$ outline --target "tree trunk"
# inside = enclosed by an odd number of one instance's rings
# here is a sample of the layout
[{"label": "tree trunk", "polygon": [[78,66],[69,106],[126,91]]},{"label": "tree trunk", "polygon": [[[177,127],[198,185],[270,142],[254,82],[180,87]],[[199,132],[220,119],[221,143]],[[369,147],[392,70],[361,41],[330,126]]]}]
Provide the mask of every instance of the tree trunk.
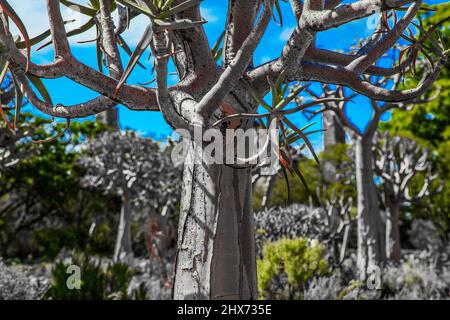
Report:
[{"label": "tree trunk", "polygon": [[374,182],[374,176],[372,163],[373,159],[372,154],[372,136],[366,139],[356,138],[356,168],[357,190],[357,210],[358,214],[357,219],[358,246],[357,261],[359,274],[362,281],[366,280],[368,267],[381,267],[385,259],[383,231],[379,206],[376,189]]},{"label": "tree trunk", "polygon": [[387,217],[386,220],[386,251],[387,257],[391,260],[395,262],[399,262],[401,258],[401,248],[399,226],[399,203],[390,199],[389,195],[385,195]]},{"label": "tree trunk", "polygon": [[323,147],[325,152],[329,152],[334,145],[341,144],[345,144],[345,133],[344,129],[340,125],[335,114],[331,111],[324,111],[322,118],[322,129],[327,130],[323,132]]},{"label": "tree trunk", "polygon": [[191,141],[184,170],[182,200],[179,226],[177,256],[175,270],[174,293],[174,299],[257,299],[257,287],[252,198],[251,169],[235,169],[229,166],[220,164],[192,164],[195,150],[196,143]]},{"label": "tree trunk", "polygon": [[101,113],[96,116],[96,119],[102,122],[108,126],[109,127],[115,130],[120,130],[120,127],[118,117],[118,110],[114,108],[109,110],[108,110]]},{"label": "tree trunk", "polygon": [[114,254],[114,262],[122,261],[120,262],[130,263],[133,257],[132,247],[131,230],[131,205],[129,195],[127,191],[124,192],[122,200],[122,205],[119,225]]},{"label": "tree trunk", "polygon": [[[322,116],[322,129],[327,131],[323,131],[323,146],[324,152],[328,153],[331,152],[333,147],[339,144],[345,144],[345,132],[343,128],[339,124],[335,114],[331,111],[325,111]],[[331,161],[324,159],[322,166],[322,175],[325,182],[329,183],[336,182],[336,176],[337,170],[335,164]]]}]

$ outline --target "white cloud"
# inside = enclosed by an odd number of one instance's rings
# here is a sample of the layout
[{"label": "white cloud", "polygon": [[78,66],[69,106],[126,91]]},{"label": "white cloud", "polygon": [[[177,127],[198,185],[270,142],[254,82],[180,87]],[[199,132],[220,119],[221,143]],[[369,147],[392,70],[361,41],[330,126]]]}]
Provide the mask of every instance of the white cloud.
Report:
[{"label": "white cloud", "polygon": [[[82,26],[89,21],[89,17],[86,16],[70,8],[64,7],[62,5],[62,13],[64,21],[70,21],[74,20],[74,21],[66,25],[66,30],[69,31],[78,28]],[[79,41],[84,41],[91,40],[95,39],[96,35],[95,27],[92,27],[90,30],[77,36],[71,37],[70,40],[71,44],[79,44]],[[90,44],[92,45],[95,43],[93,42]]]},{"label": "white cloud", "polygon": [[288,40],[290,40],[289,39],[295,28],[296,27],[285,27],[280,35],[280,40],[284,42]]},{"label": "white cloud", "polygon": [[137,45],[143,34],[145,29],[149,23],[149,18],[145,16],[141,15],[132,20],[130,24],[130,28],[124,32],[123,37],[127,42],[129,45],[133,47]]},{"label": "white cloud", "polygon": [[260,64],[264,64],[272,60],[272,58],[268,56],[263,56],[262,58],[261,56],[260,63]]},{"label": "white cloud", "polygon": [[[47,17],[46,2],[44,1],[28,0],[14,0],[9,2],[10,4],[21,18],[31,36],[35,36],[41,33],[49,28],[49,25]],[[17,29],[13,26],[12,30],[14,34],[18,34]]]},{"label": "white cloud", "polygon": [[[31,37],[34,37],[49,29],[49,25],[47,12],[46,1],[42,0],[9,0],[11,4],[24,23]],[[131,21],[130,28],[122,35],[132,49],[137,45],[149,21],[147,17],[140,15]],[[65,21],[74,20],[76,21],[66,24],[66,30],[69,31],[81,26],[88,21],[89,17],[77,12],[70,8],[61,5],[61,11]],[[77,36],[71,37],[69,40],[72,46],[81,46],[85,47],[94,46],[96,42],[78,43],[82,41],[92,40],[96,38],[96,31],[94,26],[89,31]],[[215,14],[214,9],[202,6],[201,9],[202,15],[210,24],[219,21],[219,17]],[[18,30],[13,25],[12,30],[12,34],[19,34]],[[118,21],[117,12],[113,12],[113,20]],[[52,48],[49,46],[40,53],[45,53]],[[41,59],[35,55],[34,59]],[[39,46],[34,46],[35,49]],[[41,61],[36,60],[38,62],[45,62]]]},{"label": "white cloud", "polygon": [[220,18],[216,15],[214,13],[212,8],[202,7],[201,8],[201,14],[204,19],[210,23],[214,23],[218,21],[219,19]]},{"label": "white cloud", "polygon": [[[11,4],[25,25],[31,37],[34,37],[49,29],[49,25],[46,5],[46,1],[28,0],[13,0]],[[88,17],[71,9],[64,6],[60,6],[64,21],[69,21],[76,20],[66,25],[66,30],[69,31],[78,27],[79,27],[88,21]],[[89,40],[95,38],[95,28],[92,29],[81,36],[77,36],[70,39],[72,44],[78,44],[78,41],[85,40]],[[17,34],[19,33],[16,27],[12,27],[12,34]]]},{"label": "white cloud", "polygon": [[[10,3],[22,20],[26,27],[31,37],[34,37],[49,29],[49,25],[46,5],[46,1],[40,0],[12,0]],[[148,17],[140,16],[132,20],[130,27],[130,29],[125,32],[124,37],[130,46],[135,46],[139,40],[148,22]],[[69,31],[81,26],[88,21],[89,17],[86,16],[62,5],[61,8],[62,14],[65,21],[74,20],[76,21],[66,24],[66,30]],[[79,44],[79,41],[93,40],[96,36],[95,27],[80,35],[69,38],[72,45],[80,45],[87,46],[96,44],[94,42],[83,44]],[[13,27],[11,32],[14,34],[19,34],[17,28]],[[117,22],[117,12],[113,13],[113,17]]]}]

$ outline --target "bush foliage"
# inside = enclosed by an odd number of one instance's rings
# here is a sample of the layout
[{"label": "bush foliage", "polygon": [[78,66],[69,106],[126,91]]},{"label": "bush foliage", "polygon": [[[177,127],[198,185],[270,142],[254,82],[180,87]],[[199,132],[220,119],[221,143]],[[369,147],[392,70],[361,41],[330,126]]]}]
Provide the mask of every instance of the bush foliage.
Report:
[{"label": "bush foliage", "polygon": [[300,238],[296,239],[283,239],[276,242],[265,244],[263,252],[263,259],[258,260],[258,284],[261,297],[265,299],[296,299],[300,298],[298,289],[303,288],[312,277],[324,275],[328,272],[328,261],[324,259],[325,253],[325,248],[316,241],[311,242],[306,238]]}]

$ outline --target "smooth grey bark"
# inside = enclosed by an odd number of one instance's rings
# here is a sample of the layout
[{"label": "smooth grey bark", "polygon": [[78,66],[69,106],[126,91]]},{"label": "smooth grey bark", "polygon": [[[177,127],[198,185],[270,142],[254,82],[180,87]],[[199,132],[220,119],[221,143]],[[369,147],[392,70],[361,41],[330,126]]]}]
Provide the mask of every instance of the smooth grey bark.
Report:
[{"label": "smooth grey bark", "polygon": [[257,286],[254,229],[252,206],[251,168],[238,169],[222,164],[194,164],[192,160],[198,147],[196,142],[191,141],[184,170],[183,187],[179,225],[177,254],[173,297],[178,300],[187,299],[257,299]]},{"label": "smooth grey bark", "polygon": [[326,131],[323,132],[323,142],[324,152],[330,152],[332,147],[338,144],[345,144],[345,131],[339,123],[337,117],[333,111],[324,111],[322,118],[322,126]]},{"label": "smooth grey bark", "polygon": [[96,118],[99,122],[100,121],[105,124],[109,127],[115,130],[120,130],[120,127],[118,117],[118,110],[114,108],[103,112],[97,115]]},{"label": "smooth grey bark", "polygon": [[386,256],[391,260],[395,262],[399,262],[401,258],[401,245],[400,241],[399,220],[399,211],[400,205],[398,202],[394,201],[385,193],[386,215]]},{"label": "smooth grey bark", "polygon": [[372,135],[362,137],[357,137],[355,141],[357,193],[357,238],[358,244],[357,263],[361,281],[366,280],[368,268],[374,266],[381,267],[385,260],[384,243],[383,230],[378,199],[374,181],[372,141]]},{"label": "smooth grey bark", "polygon": [[[337,117],[333,111],[324,111],[322,115],[322,128],[325,130],[322,135],[323,139],[323,146],[324,152],[328,152],[332,151],[332,147],[341,144],[345,144],[345,131],[339,123]],[[324,160],[322,166],[322,173],[324,181],[329,183],[332,182],[336,182],[336,177],[337,169],[335,165],[330,161]]]},{"label": "smooth grey bark", "polygon": [[130,263],[133,256],[132,246],[131,231],[131,207],[130,198],[128,192],[124,189],[122,200],[122,204],[119,224],[114,253],[114,261],[118,262],[119,261],[127,263]]}]

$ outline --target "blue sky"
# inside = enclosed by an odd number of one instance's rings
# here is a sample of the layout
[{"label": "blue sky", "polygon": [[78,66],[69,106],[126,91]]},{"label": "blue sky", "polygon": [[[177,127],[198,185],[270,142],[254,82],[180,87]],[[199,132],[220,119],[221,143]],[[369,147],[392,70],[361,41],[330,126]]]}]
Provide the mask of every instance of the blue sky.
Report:
[{"label": "blue sky", "polygon": [[[280,0],[283,14],[284,23],[282,28],[272,21],[255,54],[255,64],[260,64],[278,57],[285,43],[296,24],[296,22],[289,5]],[[369,18],[350,23],[339,28],[320,33],[317,38],[317,46],[323,48],[346,51],[360,39],[369,36],[373,31],[371,27],[373,18]],[[144,135],[159,139],[163,139],[172,133],[171,129],[165,122],[159,112],[141,112],[131,111],[123,106],[118,106],[121,129],[133,129]],[[31,36],[35,36],[48,28],[45,4],[45,0],[10,0],[11,5],[15,8],[24,21],[28,28]],[[82,102],[97,96],[96,93],[67,79],[45,81],[54,103],[72,104]],[[210,42],[212,46],[223,30],[225,23],[227,8],[227,0],[204,0],[201,7],[203,16],[208,22],[205,27]],[[96,67],[96,56],[94,44],[81,44],[77,42],[83,40],[94,39],[96,35],[92,32],[83,36],[71,40],[74,55],[88,65]],[[371,115],[369,106],[364,98],[359,98],[349,107],[347,112],[352,121],[360,128],[364,128]],[[135,45],[139,39],[147,22],[146,18],[142,17],[132,22],[131,29],[124,35],[131,46]],[[149,63],[147,71],[140,68],[136,68],[127,83],[144,83],[150,81],[153,77],[148,70],[152,68]],[[53,52],[50,47],[41,51],[32,53],[32,60],[37,63],[50,62],[53,58]],[[66,19],[76,19],[78,24],[85,21],[84,17],[66,8],[62,12]],[[310,123],[300,113],[291,119],[300,127]],[[311,140],[317,148],[321,149],[321,134],[311,135]],[[310,130],[321,129],[321,120],[316,118],[317,123]],[[424,1],[430,4],[446,2],[439,0]],[[71,24],[67,26],[68,31],[77,25]],[[88,0],[78,0],[77,3],[86,3]],[[127,61],[127,55],[123,54],[125,64]],[[171,81],[176,81],[174,76]],[[141,59],[143,63],[146,59]]]}]

